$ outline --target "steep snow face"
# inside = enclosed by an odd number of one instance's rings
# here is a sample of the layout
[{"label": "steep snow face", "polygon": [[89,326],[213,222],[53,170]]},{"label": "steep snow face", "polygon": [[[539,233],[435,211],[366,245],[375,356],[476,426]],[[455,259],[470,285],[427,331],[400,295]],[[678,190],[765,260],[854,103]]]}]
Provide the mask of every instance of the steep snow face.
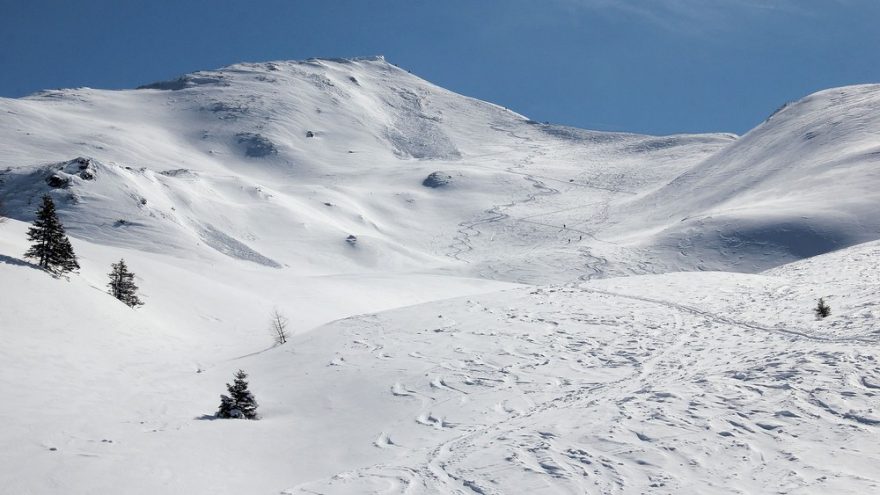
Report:
[{"label": "steep snow face", "polygon": [[[658,222],[663,230],[645,242],[698,259],[699,266],[708,269],[730,267],[743,271],[751,271],[776,265],[783,261],[804,258],[861,242],[877,239],[880,234],[880,220],[875,213],[880,194],[875,184],[880,172],[880,141],[877,134],[880,124],[880,85],[862,85],[822,91],[781,108],[763,123],[736,142],[647,197],[628,206],[626,211],[648,215],[650,221]],[[741,259],[731,263],[730,256],[734,251]]]}]

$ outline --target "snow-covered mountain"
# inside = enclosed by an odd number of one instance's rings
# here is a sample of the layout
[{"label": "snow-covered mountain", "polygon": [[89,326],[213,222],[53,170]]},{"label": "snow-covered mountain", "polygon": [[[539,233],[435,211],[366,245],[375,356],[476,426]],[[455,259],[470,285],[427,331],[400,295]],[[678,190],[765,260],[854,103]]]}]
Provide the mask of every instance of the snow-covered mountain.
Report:
[{"label": "snow-covered mountain", "polygon": [[[565,263],[553,271],[584,272],[576,246],[566,244],[571,237],[589,235],[603,227],[609,204],[663,184],[733,141],[730,135],[656,137],[583,131],[535,123],[504,108],[448,92],[379,59],[241,64],[217,71],[201,72],[131,91],[72,90],[50,91],[19,100],[2,100],[2,168],[10,167],[1,195],[12,218],[29,220],[35,199],[53,188],[69,228],[76,237],[94,242],[207,259],[228,256],[272,267],[285,266],[304,274],[344,273],[352,270],[442,267],[463,259],[481,267],[472,273],[505,279],[532,280],[528,265]],[[469,224],[496,215],[505,217],[497,224],[517,239],[536,236],[555,239],[537,253],[531,240],[498,258],[494,246],[470,239]],[[489,273],[488,264],[511,263],[511,271]],[[574,230],[561,236],[552,231],[567,220]],[[431,174],[440,179],[432,188],[422,184]],[[345,241],[350,234],[358,238],[357,250]]]},{"label": "snow-covered mountain", "polygon": [[[743,137],[726,134],[655,136],[589,131],[536,122],[512,111],[441,89],[379,58],[241,64],[121,91],[78,89],[48,91],[0,103],[0,307],[0,391],[16,405],[0,409],[2,449],[0,483],[10,493],[157,493],[732,493],[797,492],[868,493],[878,490],[878,359],[876,254],[880,223],[873,214],[878,180],[880,85],[827,90],[786,106]],[[26,231],[43,193],[53,196],[83,268],[68,278],[53,278],[24,261]],[[224,385],[239,367],[248,370],[263,420],[211,421]],[[133,311],[105,293],[110,264],[122,258],[135,273],[146,305]],[[293,339],[273,347],[268,318],[274,308],[290,317]],[[819,296],[830,302],[833,316],[817,322],[810,311]]]}]

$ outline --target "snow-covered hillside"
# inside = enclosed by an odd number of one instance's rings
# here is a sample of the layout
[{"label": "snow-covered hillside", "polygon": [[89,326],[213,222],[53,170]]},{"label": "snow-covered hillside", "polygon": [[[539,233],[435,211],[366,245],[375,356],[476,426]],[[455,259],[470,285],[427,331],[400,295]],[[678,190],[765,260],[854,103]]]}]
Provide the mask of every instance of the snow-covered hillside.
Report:
[{"label": "snow-covered hillside", "polygon": [[[583,239],[606,226],[608,205],[663,185],[733,140],[727,135],[657,137],[584,131],[535,123],[508,110],[443,90],[380,59],[242,64],[129,91],[73,90],[49,91],[19,100],[0,100],[1,170],[8,168],[0,195],[13,219],[30,220],[37,197],[52,189],[70,231],[78,238],[100,243],[206,259],[226,256],[271,267],[287,267],[299,274],[322,274],[369,270],[444,268],[470,262],[470,274],[516,281],[553,280],[564,272],[571,278],[596,271]],[[511,251],[500,256],[490,240],[503,238]],[[443,180],[422,185],[431,174]],[[351,234],[357,238],[356,247],[345,241]]]},{"label": "snow-covered hillside", "polygon": [[626,210],[635,214],[648,214],[656,223],[650,227],[662,231],[640,242],[698,259],[701,268],[734,268],[739,271],[752,271],[880,238],[880,218],[875,213],[880,196],[877,186],[880,161],[880,112],[880,85],[862,85],[823,91],[782,107],[764,122],[739,140]]},{"label": "snow-covered hillside", "polygon": [[[871,208],[876,200],[880,86],[857,86],[821,92],[785,107],[742,138],[726,134],[655,136],[589,131],[536,122],[506,109],[441,89],[379,58],[241,64],[123,91],[80,89],[45,91],[22,99],[0,99],[0,325],[0,392],[15,403],[0,410],[0,457],[0,493],[726,493],[871,493],[880,489],[877,475],[880,373],[876,308],[880,226]],[[52,195],[83,268],[69,277],[53,278],[25,260],[26,231],[42,195]],[[261,421],[213,420],[221,392],[239,367],[248,371],[260,407]],[[145,306],[132,310],[105,293],[110,264],[122,258],[136,274]],[[291,319],[292,341],[273,347],[268,317],[275,308]],[[821,296],[833,307],[830,318],[815,321],[811,310]]]}]

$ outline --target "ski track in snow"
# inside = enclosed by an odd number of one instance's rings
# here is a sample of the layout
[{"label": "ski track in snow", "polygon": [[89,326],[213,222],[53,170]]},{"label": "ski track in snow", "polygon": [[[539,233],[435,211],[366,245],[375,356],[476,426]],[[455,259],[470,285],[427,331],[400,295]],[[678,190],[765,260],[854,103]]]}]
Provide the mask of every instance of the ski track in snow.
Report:
[{"label": "ski track in snow", "polygon": [[[879,372],[874,356],[858,352],[863,345],[878,343],[877,335],[829,338],[803,331],[760,326],[686,304],[590,288],[590,286],[536,289],[529,294],[488,302],[468,300],[468,310],[481,316],[442,330],[454,340],[447,352],[413,338],[412,333],[387,334],[397,320],[413,327],[412,315],[403,310],[382,315],[385,339],[407,340],[407,348],[416,348],[420,359],[435,364],[425,374],[434,378],[420,389],[432,399],[424,402],[416,422],[436,430],[460,432],[418,455],[419,461],[376,465],[291,489],[290,493],[341,493],[364,490],[381,479],[398,479],[397,487],[384,493],[417,493],[492,494],[531,491],[551,493],[703,493],[728,489],[750,492],[785,481],[793,487],[815,485],[875,487],[880,479],[840,472],[816,455],[828,437],[871,430],[878,424],[878,416],[854,411],[869,411],[877,393],[861,377]],[[868,446],[861,442],[844,458]],[[349,320],[346,326],[366,327]]]},{"label": "ski track in snow", "polygon": [[[514,130],[503,128],[496,124],[491,128],[505,134],[519,144],[518,148],[528,150],[523,158],[518,159],[515,164],[506,168],[505,173],[519,176],[531,185],[531,190],[522,198],[503,204],[497,204],[481,213],[477,218],[461,222],[447,254],[451,258],[469,263],[467,254],[474,250],[474,243],[478,237],[489,238],[483,242],[491,243],[494,239],[492,232],[499,229],[499,224],[512,224],[514,229],[518,223],[534,225],[557,231],[563,231],[570,236],[580,235],[579,241],[586,237],[598,242],[609,242],[597,239],[595,232],[607,219],[611,198],[620,195],[633,194],[616,188],[598,186],[585,181],[566,181],[560,178],[551,177],[525,172],[529,167],[537,162],[547,162],[547,147],[537,142],[531,137],[517,134]],[[582,205],[552,208],[539,214],[512,216],[506,212],[514,208],[523,207],[543,196],[560,195],[560,190],[546,185],[545,181],[555,181],[571,186],[601,191],[608,194],[597,202]],[[603,272],[600,267],[607,265],[605,258],[593,256],[587,246],[579,247],[581,260],[587,260],[590,273],[580,276],[584,280]],[[535,218],[550,216],[560,213],[574,213],[585,208],[595,212],[583,217],[577,217],[570,223],[561,222],[556,224],[539,221]],[[484,277],[493,278],[499,275],[495,270],[478,272]],[[477,164],[470,164],[471,167],[482,167]]]}]

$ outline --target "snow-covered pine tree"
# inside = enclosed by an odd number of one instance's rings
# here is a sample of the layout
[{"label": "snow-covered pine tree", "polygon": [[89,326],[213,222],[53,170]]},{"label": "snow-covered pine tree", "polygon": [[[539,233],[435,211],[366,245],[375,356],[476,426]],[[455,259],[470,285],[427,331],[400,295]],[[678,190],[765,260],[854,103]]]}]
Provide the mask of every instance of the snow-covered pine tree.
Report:
[{"label": "snow-covered pine tree", "polygon": [[258,405],[254,396],[248,389],[247,375],[243,370],[239,370],[235,375],[235,379],[233,384],[226,384],[229,395],[221,395],[221,403],[216,416],[222,418],[258,419],[257,412]]},{"label": "snow-covered pine tree", "polygon": [[222,418],[241,418],[242,416],[240,410],[236,406],[232,398],[226,395],[221,394],[221,403],[216,414],[217,417]]},{"label": "snow-covered pine tree", "polygon": [[819,298],[817,306],[814,308],[814,312],[816,315],[817,319],[823,319],[831,314],[831,309],[824,300],[824,298]]},{"label": "snow-covered pine tree", "polygon": [[40,267],[55,273],[62,273],[79,269],[78,263],[71,244],[60,221],[57,216],[54,203],[49,195],[43,195],[42,204],[37,213],[37,217],[27,232],[28,240],[33,243],[30,249],[25,253],[24,257],[36,259]]},{"label": "snow-covered pine tree", "polygon": [[138,289],[134,282],[134,274],[129,272],[123,258],[117,263],[110,264],[112,269],[109,275],[110,281],[108,284],[110,294],[130,307],[134,307],[144,304],[138,297],[136,293]]}]

